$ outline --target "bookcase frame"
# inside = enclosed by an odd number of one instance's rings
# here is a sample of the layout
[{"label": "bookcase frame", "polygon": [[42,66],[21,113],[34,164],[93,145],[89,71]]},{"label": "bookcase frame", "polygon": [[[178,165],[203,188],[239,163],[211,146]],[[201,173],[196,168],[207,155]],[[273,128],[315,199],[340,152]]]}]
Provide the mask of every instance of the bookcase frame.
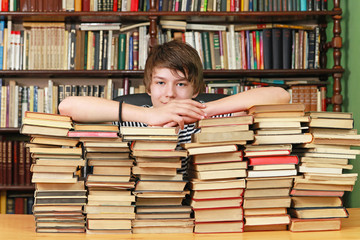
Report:
[{"label": "bookcase frame", "polygon": [[[334,65],[330,68],[296,70],[292,69],[288,70],[279,69],[261,70],[204,70],[204,76],[206,79],[219,78],[260,77],[318,77],[325,80],[329,77],[333,77],[333,95],[327,99],[327,104],[333,104],[333,111],[338,112],[342,110],[343,97],[341,94],[341,79],[344,73],[344,70],[341,65],[341,54],[342,42],[340,22],[342,18],[342,10],[340,7],[340,0],[333,0],[333,9],[326,11],[312,11],[272,12],[160,12],[156,11],[156,0],[150,0],[150,10],[147,12],[0,12],[0,18],[4,19],[11,20],[15,23],[19,23],[27,21],[46,22],[82,23],[91,22],[117,22],[136,23],[149,21],[150,47],[156,45],[157,27],[159,20],[180,20],[195,23],[212,23],[216,24],[227,23],[256,23],[275,22],[302,21],[319,20],[321,28],[321,54],[320,56],[321,66],[326,66],[327,62],[326,52],[332,48]],[[143,71],[115,70],[26,70],[22,71],[6,70],[1,70],[0,75],[1,78],[80,78],[137,77],[143,77]],[[34,190],[34,186],[0,186],[0,191],[13,190],[18,190],[23,191],[30,190]],[[329,21],[333,21],[333,34],[328,42],[326,38],[325,30]],[[0,135],[7,134],[18,134],[20,129],[14,128],[4,128],[0,130]]]}]

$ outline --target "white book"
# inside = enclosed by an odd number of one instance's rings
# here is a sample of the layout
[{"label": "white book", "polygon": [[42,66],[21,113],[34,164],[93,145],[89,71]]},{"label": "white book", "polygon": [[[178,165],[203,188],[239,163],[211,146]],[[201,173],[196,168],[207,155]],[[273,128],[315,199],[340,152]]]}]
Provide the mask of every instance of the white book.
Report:
[{"label": "white book", "polygon": [[40,112],[44,113],[44,89],[39,88],[38,91],[38,112]]},{"label": "white book", "polygon": [[[230,52],[229,59],[231,63],[229,69],[236,69],[235,51],[235,35],[234,26],[235,25],[231,24],[229,26],[229,35],[227,39],[228,39],[229,43],[228,52]],[[230,47],[230,51],[229,49]]]},{"label": "white book", "polygon": [[299,172],[306,173],[315,173],[332,174],[342,174],[342,168],[329,168],[315,167],[311,167],[299,166]]},{"label": "white book", "polygon": [[46,113],[52,113],[53,111],[52,107],[53,97],[53,82],[50,78],[50,80],[48,80],[48,87],[47,104],[48,108]]},{"label": "white book", "polygon": [[14,0],[10,0],[8,1],[9,7],[9,11],[12,12],[14,11]]},{"label": "white book", "polygon": [[80,24],[79,28],[83,31],[91,31],[108,30],[120,30],[120,23],[101,23],[91,24],[86,23],[84,24]]},{"label": "white book", "polygon": [[15,54],[14,65],[14,69],[16,70],[20,70],[20,60],[21,50],[20,52],[21,44],[20,31],[16,31],[16,34],[14,34],[15,39],[14,44],[15,44],[14,49],[15,51],[14,56]]},{"label": "white book", "polygon": [[62,0],[62,10],[65,11],[66,11],[67,0]]},{"label": "white book", "polygon": [[186,29],[189,30],[197,30],[214,31],[226,31],[227,27],[226,25],[207,24],[197,24],[189,23],[186,25]]},{"label": "white book", "polygon": [[189,31],[185,32],[185,42],[191,46],[191,47],[195,48],[194,36],[193,31]]},{"label": "white book", "polygon": [[201,60],[202,64],[204,64],[203,53],[202,48],[201,37],[201,33],[197,31],[195,31],[194,34],[195,49],[196,49],[198,53]]},{"label": "white book", "polygon": [[66,11],[74,11],[75,9],[75,1],[73,0],[66,0]]},{"label": "white book", "polygon": [[248,176],[249,178],[256,177],[273,177],[290,176],[294,176],[297,174],[297,170],[295,169],[288,169],[284,170],[263,170],[259,171],[251,170],[248,171]]},{"label": "white book", "polygon": [[[44,87],[44,111],[45,113],[49,113],[49,105],[48,100],[49,96],[48,87]],[[23,115],[24,117],[24,114]]]},{"label": "white book", "polygon": [[187,2],[189,1],[184,0],[180,3],[182,3],[181,7],[181,11],[184,12],[186,11]]},{"label": "white book", "polygon": [[127,8],[127,1],[131,1],[129,0],[122,0],[121,11],[128,11]]},{"label": "white book", "polygon": [[8,69],[13,70],[15,70],[15,47],[16,35],[14,31],[9,32],[10,35],[9,50],[8,52],[9,56],[8,61],[9,59],[8,65]]}]

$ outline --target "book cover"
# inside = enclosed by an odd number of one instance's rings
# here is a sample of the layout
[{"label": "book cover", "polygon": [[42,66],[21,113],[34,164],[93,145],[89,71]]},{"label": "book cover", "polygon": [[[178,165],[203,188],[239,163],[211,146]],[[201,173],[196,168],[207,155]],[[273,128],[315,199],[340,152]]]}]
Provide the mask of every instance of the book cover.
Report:
[{"label": "book cover", "polygon": [[282,51],[282,30],[278,28],[273,28],[272,31],[272,51],[273,49],[272,55],[273,65],[273,69],[282,69],[283,65],[282,56],[283,56]]}]

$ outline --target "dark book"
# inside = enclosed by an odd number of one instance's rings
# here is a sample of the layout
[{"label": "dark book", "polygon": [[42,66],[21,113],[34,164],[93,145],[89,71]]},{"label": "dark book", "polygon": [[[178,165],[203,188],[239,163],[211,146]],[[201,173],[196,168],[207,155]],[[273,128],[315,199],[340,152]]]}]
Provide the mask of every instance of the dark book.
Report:
[{"label": "dark book", "polygon": [[315,31],[309,31],[308,34],[308,67],[310,69],[314,69],[315,53]]},{"label": "dark book", "polygon": [[327,0],[321,0],[321,11],[327,11],[328,9],[328,5]]},{"label": "dark book", "polygon": [[273,69],[282,69],[283,65],[282,60],[283,53],[282,55],[282,30],[278,28],[273,28],[272,31],[272,45],[273,55],[272,53],[273,61]]},{"label": "dark book", "polygon": [[21,12],[25,12],[30,11],[30,0],[20,0],[20,4],[19,9]]},{"label": "dark book", "polygon": [[283,65],[283,69],[291,69],[291,65],[292,43],[292,33],[291,29],[285,28],[283,29],[282,30],[282,48],[283,60],[282,58]]},{"label": "dark book", "polygon": [[314,0],[314,11],[321,11],[321,0]]},{"label": "dark book", "polygon": [[119,34],[119,38],[118,55],[118,70],[125,70],[125,64],[126,46],[126,34]]},{"label": "dark book", "polygon": [[107,66],[108,56],[107,54],[109,49],[108,48],[109,34],[106,32],[104,32],[103,35],[103,42],[102,46],[103,45],[102,49],[103,49],[102,53],[102,57],[101,57],[100,61],[102,61],[102,65],[101,70],[107,70]]},{"label": "dark book", "polygon": [[139,66],[139,31],[137,30],[135,31],[134,31],[132,35],[133,39],[133,69],[131,70],[138,70]]},{"label": "dark book", "polygon": [[0,185],[5,185],[4,177],[4,173],[3,170],[5,166],[4,167],[3,160],[3,140],[1,136],[0,138],[0,175],[1,173],[0,180]]},{"label": "dark book", "polygon": [[263,53],[264,65],[264,69],[272,69],[272,31],[271,29],[264,29],[263,32]]},{"label": "dark book", "polygon": [[159,7],[159,11],[168,11],[169,3],[171,1],[164,0],[160,0],[161,3],[162,1],[162,8],[160,9]]},{"label": "dark book", "polygon": [[207,70],[211,70],[212,67],[210,51],[210,47],[209,32],[201,32],[202,44],[203,49],[204,69]]},{"label": "dark book", "polygon": [[[44,0],[38,0],[36,4],[36,11],[41,12],[43,12],[47,10],[46,8],[45,10],[44,4]],[[46,3],[45,3],[46,5],[48,4]]]},{"label": "dark book", "polygon": [[313,11],[314,9],[314,0],[307,0],[307,10],[309,11]]},{"label": "dark book", "polygon": [[287,0],[287,10],[289,11],[293,11],[293,0]]},{"label": "dark book", "polygon": [[214,55],[215,65],[215,69],[221,69],[221,65],[220,52],[220,47],[219,36],[218,32],[215,32],[214,35],[213,39],[214,43]]},{"label": "dark book", "polygon": [[15,214],[15,199],[13,198],[8,197],[6,201],[6,214]]},{"label": "dark book", "polygon": [[227,8],[227,1],[221,1],[221,4],[220,11],[222,11],[226,12]]},{"label": "dark book", "polygon": [[75,68],[75,62],[76,44],[76,33],[75,24],[71,24],[70,33],[70,65],[70,70],[74,70]]},{"label": "dark book", "polygon": [[100,32],[98,31],[94,31],[95,42],[94,53],[94,70],[99,70],[99,62],[100,46]]},{"label": "dark book", "polygon": [[24,209],[25,205],[24,207],[25,198],[23,197],[15,197],[14,200],[14,213],[17,214],[24,214]]},{"label": "dark book", "polygon": [[262,12],[265,11],[265,0],[258,0],[258,11]]},{"label": "dark book", "polygon": [[81,52],[80,54],[81,49],[81,45],[83,45],[82,33],[84,33],[84,31],[76,31],[75,36],[75,40],[76,46],[74,58],[74,70],[81,70]]}]

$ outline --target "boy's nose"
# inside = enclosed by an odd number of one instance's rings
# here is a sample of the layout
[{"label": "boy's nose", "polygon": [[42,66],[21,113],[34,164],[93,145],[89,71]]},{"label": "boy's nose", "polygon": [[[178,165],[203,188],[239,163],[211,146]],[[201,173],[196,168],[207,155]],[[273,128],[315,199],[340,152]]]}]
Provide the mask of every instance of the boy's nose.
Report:
[{"label": "boy's nose", "polygon": [[176,94],[175,91],[174,86],[168,85],[166,89],[166,96],[170,98],[174,98]]}]

